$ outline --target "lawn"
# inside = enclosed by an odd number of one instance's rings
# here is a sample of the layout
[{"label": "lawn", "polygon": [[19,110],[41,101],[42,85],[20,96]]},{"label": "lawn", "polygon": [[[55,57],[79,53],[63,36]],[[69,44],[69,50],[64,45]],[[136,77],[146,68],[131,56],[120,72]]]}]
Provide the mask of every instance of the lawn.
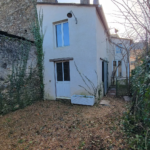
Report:
[{"label": "lawn", "polygon": [[120,123],[121,117],[125,109],[125,102],[121,99],[105,97],[106,100],[110,100],[111,106],[104,106],[96,105],[92,107],[88,106],[84,106],[72,105],[65,101],[46,101],[38,102],[24,109],[16,111],[0,117],[0,150],[56,150],[76,150],[80,149],[89,150],[104,150],[108,149],[117,150],[123,150],[127,149],[126,138],[120,129],[121,125]]}]

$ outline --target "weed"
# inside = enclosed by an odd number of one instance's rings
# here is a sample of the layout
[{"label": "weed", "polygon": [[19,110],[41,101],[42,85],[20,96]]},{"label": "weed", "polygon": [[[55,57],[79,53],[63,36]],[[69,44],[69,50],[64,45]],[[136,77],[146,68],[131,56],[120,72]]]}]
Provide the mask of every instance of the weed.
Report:
[{"label": "weed", "polygon": [[85,147],[85,142],[83,140],[79,145],[78,149],[79,147],[79,149],[83,149],[84,145]]},{"label": "weed", "polygon": [[24,142],[24,139],[20,139],[19,138],[18,143],[20,143],[20,144]]}]

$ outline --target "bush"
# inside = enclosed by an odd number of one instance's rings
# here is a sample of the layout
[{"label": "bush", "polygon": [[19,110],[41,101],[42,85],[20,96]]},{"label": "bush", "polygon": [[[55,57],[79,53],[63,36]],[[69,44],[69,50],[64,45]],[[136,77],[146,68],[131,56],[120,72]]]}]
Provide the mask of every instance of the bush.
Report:
[{"label": "bush", "polygon": [[147,60],[143,60],[143,64],[137,67],[136,67],[134,71],[132,71],[131,82],[131,88],[133,97],[132,98],[132,102],[127,113],[125,113],[123,120],[124,129],[127,134],[129,137],[129,143],[131,148],[133,149],[140,150],[145,150],[143,149],[149,150],[150,148],[150,103],[150,69],[147,65]]}]

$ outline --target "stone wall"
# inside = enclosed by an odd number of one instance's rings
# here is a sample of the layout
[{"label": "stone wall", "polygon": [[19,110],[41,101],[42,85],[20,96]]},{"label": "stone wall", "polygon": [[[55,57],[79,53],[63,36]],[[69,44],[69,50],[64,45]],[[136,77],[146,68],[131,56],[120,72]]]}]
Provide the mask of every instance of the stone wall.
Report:
[{"label": "stone wall", "polygon": [[[34,40],[32,32],[32,26],[36,17],[36,0],[1,0],[0,3],[0,113],[6,113],[10,111],[25,107],[27,105],[31,104],[36,101],[42,98],[41,85],[41,79],[39,73],[39,69],[37,65],[37,53],[38,51],[34,45]],[[42,0],[42,2],[50,2],[54,3],[54,0]],[[7,32],[8,33],[4,33],[4,31]]]},{"label": "stone wall", "polygon": [[0,26],[0,30],[2,31],[6,31],[6,32],[33,40],[33,37],[31,31],[31,24],[32,22],[35,18],[35,10],[34,3],[31,1],[33,0],[2,0],[0,3],[0,22],[1,22]]},{"label": "stone wall", "polygon": [[[28,39],[33,40],[33,37],[31,32],[31,28],[32,22],[33,22],[35,18],[35,14],[36,10],[35,11],[36,0],[1,0],[0,3],[0,29],[1,31],[5,31],[12,34],[27,38]],[[53,3],[57,1],[55,0],[42,0],[42,2],[51,2]]]},{"label": "stone wall", "polygon": [[1,84],[5,83],[1,81],[5,81],[7,78],[12,72],[12,65],[17,65],[18,62],[19,64],[19,60],[21,60],[22,55],[26,55],[23,53],[28,53],[29,50],[29,54],[27,62],[27,69],[28,73],[29,71],[31,65],[31,63],[33,68],[36,68],[37,61],[36,60],[36,48],[33,43],[28,42],[30,41],[21,40],[16,38],[12,38],[8,36],[4,36],[0,34],[0,85]]},{"label": "stone wall", "polygon": [[1,35],[0,33],[0,113],[6,113],[13,110],[20,108],[22,108],[40,99],[40,79],[38,75],[37,58],[37,52],[36,48],[33,43],[29,41],[11,37],[6,35]]}]

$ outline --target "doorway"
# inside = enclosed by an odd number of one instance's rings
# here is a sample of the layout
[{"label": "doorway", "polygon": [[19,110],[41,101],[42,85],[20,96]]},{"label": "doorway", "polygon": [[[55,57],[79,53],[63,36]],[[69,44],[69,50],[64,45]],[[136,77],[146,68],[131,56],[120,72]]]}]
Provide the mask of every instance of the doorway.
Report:
[{"label": "doorway", "polygon": [[108,62],[104,61],[102,61],[102,78],[104,93],[104,95],[106,95],[108,90]]},{"label": "doorway", "polygon": [[57,98],[69,98],[71,97],[70,90],[70,66],[69,61],[65,62],[60,62],[56,63],[55,67],[56,73],[56,94]]}]

